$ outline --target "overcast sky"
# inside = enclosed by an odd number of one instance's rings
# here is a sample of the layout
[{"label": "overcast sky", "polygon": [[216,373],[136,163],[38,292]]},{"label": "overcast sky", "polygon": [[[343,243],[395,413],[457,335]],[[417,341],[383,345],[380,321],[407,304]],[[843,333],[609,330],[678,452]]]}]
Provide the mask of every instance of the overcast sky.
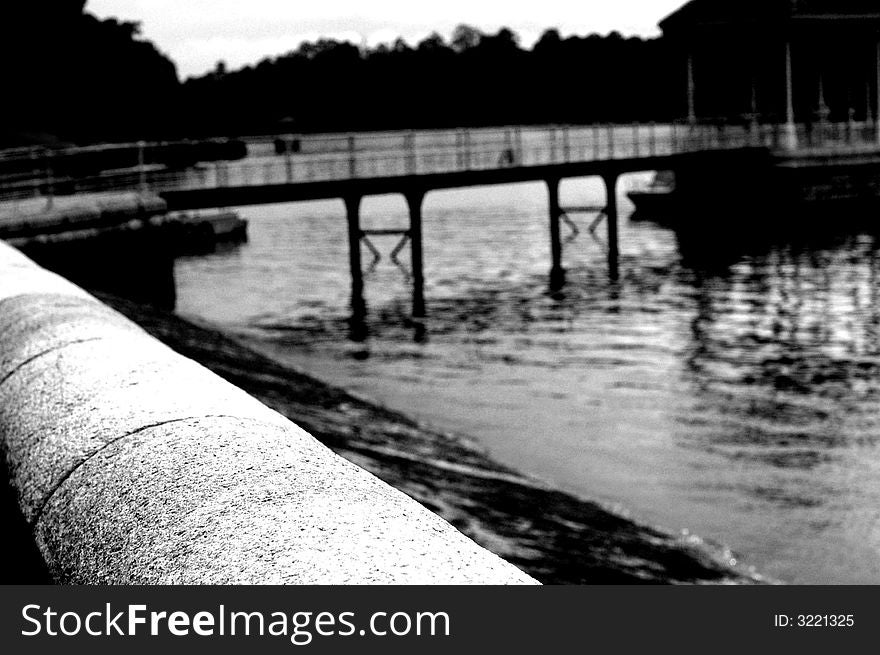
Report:
[{"label": "overcast sky", "polygon": [[564,35],[617,30],[626,35],[656,35],[658,21],[682,4],[684,0],[510,0],[343,0],[88,0],[87,10],[102,18],[111,16],[141,22],[144,35],[175,61],[182,78],[203,73],[213,68],[218,60],[225,60],[230,67],[237,67],[294,50],[302,41],[324,36],[372,45],[402,36],[412,45],[436,29],[446,38],[458,23],[469,23],[485,31],[493,31],[507,25],[520,35],[524,46],[530,46],[547,27],[557,27]]}]

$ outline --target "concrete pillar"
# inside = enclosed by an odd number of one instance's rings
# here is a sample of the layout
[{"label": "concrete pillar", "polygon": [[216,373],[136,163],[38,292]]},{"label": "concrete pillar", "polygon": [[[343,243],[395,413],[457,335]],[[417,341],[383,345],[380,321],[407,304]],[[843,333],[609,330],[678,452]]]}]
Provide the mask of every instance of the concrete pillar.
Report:
[{"label": "concrete pillar", "polygon": [[413,318],[423,318],[426,314],[424,291],[424,279],[422,223],[422,206],[425,193],[419,190],[409,192],[405,195],[410,215],[410,229],[409,233],[411,252],[411,261],[413,281],[412,314]]},{"label": "concrete pillar", "polygon": [[550,287],[555,290],[561,288],[565,283],[565,271],[562,265],[562,248],[559,222],[562,212],[559,199],[559,179],[552,178],[546,180],[549,198],[549,210],[551,253],[552,264],[550,274]]},{"label": "concrete pillar", "polygon": [[348,227],[349,255],[351,278],[351,303],[353,319],[358,320],[363,318],[367,312],[364,298],[364,287],[360,248],[362,233],[359,220],[359,210],[362,196],[356,195],[344,197]]},{"label": "concrete pillar", "polygon": [[782,128],[781,139],[781,146],[786,149],[793,150],[798,147],[797,129],[795,121],[793,89],[792,57],[791,52],[791,41],[787,38],[785,44],[786,89],[786,122]]},{"label": "concrete pillar", "polygon": [[608,261],[609,277],[615,282],[619,276],[619,247],[618,224],[617,187],[618,175],[615,173],[610,173],[602,176],[606,187],[606,207],[605,212],[607,221],[608,241]]}]

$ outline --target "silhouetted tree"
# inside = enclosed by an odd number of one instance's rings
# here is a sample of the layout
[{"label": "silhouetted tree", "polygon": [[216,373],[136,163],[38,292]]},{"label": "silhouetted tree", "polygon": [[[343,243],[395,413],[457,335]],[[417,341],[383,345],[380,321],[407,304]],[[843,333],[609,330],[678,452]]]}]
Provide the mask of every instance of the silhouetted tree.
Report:
[{"label": "silhouetted tree", "polygon": [[0,141],[10,143],[58,138],[76,140],[135,138],[152,138],[168,133],[172,126],[179,89],[175,66],[150,43],[141,39],[138,24],[110,19],[102,21],[84,12],[84,0],[30,0],[4,4],[0,10],[0,60],[3,64],[4,101],[0,118]]},{"label": "silhouetted tree", "polygon": [[451,44],[454,51],[458,53],[462,53],[470,49],[476,48],[480,43],[484,35],[477,29],[469,25],[461,24],[454,29],[451,39]]},{"label": "silhouetted tree", "polygon": [[328,40],[302,44],[295,52],[219,76],[213,74],[191,79],[184,84],[184,105],[191,111],[189,124],[193,135],[279,131],[279,120],[296,115],[298,130],[343,130],[442,127],[517,123],[667,120],[682,116],[681,101],[684,97],[684,78],[666,44],[660,39],[623,38],[620,34],[562,37],[556,29],[546,30],[531,51],[520,48],[518,36],[507,27],[488,35],[470,25],[457,26],[448,43],[436,32],[413,47],[401,40],[362,51],[352,44]]},{"label": "silhouetted tree", "polygon": [[75,141],[120,140],[274,133],[284,130],[327,131],[440,127],[521,123],[665,120],[683,115],[684,77],[678,60],[661,39],[624,38],[619,34],[562,37],[556,29],[547,30],[531,50],[523,49],[515,32],[505,27],[489,35],[470,25],[458,25],[448,41],[435,32],[413,47],[401,39],[368,49],[328,38],[302,44],[294,51],[231,71],[221,60],[211,72],[179,83],[173,63],[140,35],[140,25],[114,19],[100,20],[86,13],[83,0],[33,0],[0,7],[0,53],[3,63],[4,96],[1,139],[5,144],[55,139]]}]

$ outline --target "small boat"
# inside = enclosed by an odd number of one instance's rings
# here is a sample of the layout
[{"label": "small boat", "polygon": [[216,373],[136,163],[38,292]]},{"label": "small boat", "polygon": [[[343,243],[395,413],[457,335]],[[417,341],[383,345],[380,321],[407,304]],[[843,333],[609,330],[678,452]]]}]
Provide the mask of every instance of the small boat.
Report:
[{"label": "small boat", "polygon": [[629,189],[627,196],[635,206],[634,219],[646,219],[661,218],[670,214],[673,209],[675,194],[675,174],[671,171],[658,171],[649,183]]}]

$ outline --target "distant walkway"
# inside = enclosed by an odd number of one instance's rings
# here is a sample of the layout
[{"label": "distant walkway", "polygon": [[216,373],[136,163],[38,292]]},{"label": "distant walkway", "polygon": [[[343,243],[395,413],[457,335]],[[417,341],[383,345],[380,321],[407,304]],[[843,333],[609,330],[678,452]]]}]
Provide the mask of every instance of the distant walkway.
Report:
[{"label": "distant walkway", "polygon": [[[19,149],[0,152],[0,201],[104,191],[134,190],[162,192],[285,185],[350,180],[366,180],[537,167],[592,162],[641,161],[688,153],[756,148],[781,151],[787,135],[783,126],[772,124],[735,125],[640,124],[632,125],[541,126],[346,134],[293,135],[243,139],[247,155],[235,160],[196,161],[192,165],[156,164],[152,153],[186,147],[184,143],[120,144],[64,149]],[[868,123],[830,123],[823,126],[799,125],[797,152],[879,150],[875,126]],[[244,150],[229,150],[240,157]]]},{"label": "distant walkway", "polygon": [[[767,164],[825,165],[830,159],[844,160],[862,152],[880,161],[877,126],[873,122],[806,125],[714,124],[551,126],[317,135],[286,135],[273,138],[231,139],[184,143],[111,145],[49,151],[23,150],[0,152],[0,198],[13,206],[31,197],[44,198],[48,211],[54,206],[55,196],[130,190],[145,198],[158,198],[169,212],[336,198],[344,201],[349,245],[352,316],[358,322],[366,315],[361,245],[375,232],[361,227],[360,204],[367,195],[402,194],[407,202],[409,223],[381,233],[400,236],[395,255],[408,243],[412,286],[412,315],[417,318],[425,316],[422,210],[425,196],[433,190],[527,182],[544,182],[549,196],[550,288],[559,288],[566,282],[560,224],[570,213],[593,213],[606,224],[608,275],[617,280],[619,261],[617,181],[625,173],[668,169],[676,172],[678,194],[705,188],[717,179],[753,174]],[[605,186],[605,203],[594,207],[564,207],[560,202],[559,187],[562,179],[600,176]]]}]

